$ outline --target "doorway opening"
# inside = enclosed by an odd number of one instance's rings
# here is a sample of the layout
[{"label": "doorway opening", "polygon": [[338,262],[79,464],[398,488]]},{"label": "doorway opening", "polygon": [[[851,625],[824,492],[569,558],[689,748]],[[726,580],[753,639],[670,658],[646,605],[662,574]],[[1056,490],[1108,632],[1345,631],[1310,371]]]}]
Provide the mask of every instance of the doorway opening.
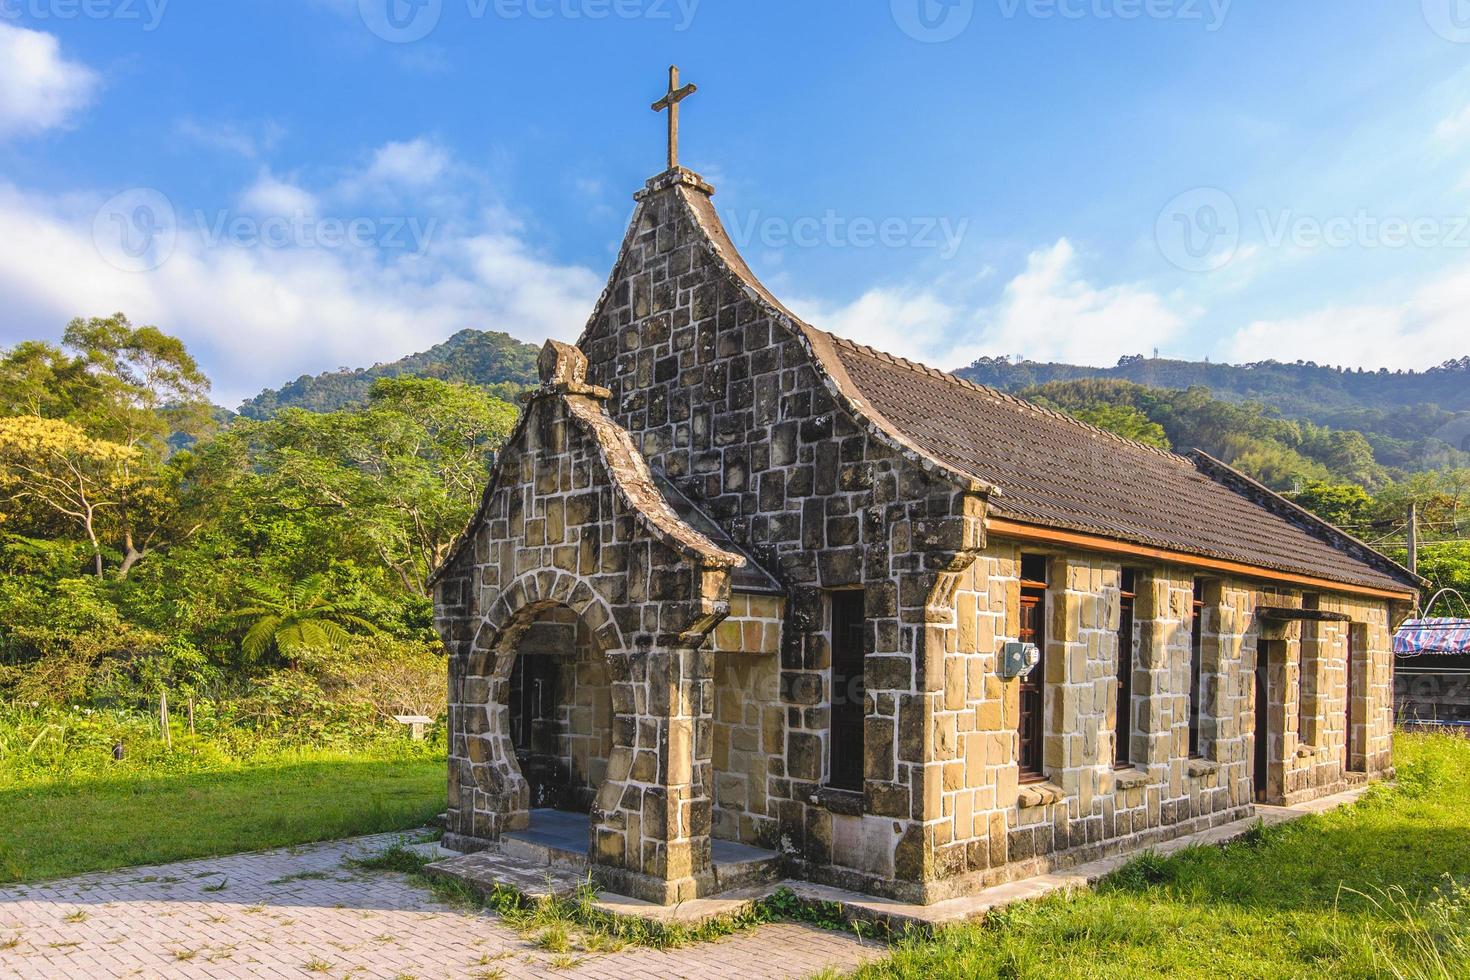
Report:
[{"label": "doorway opening", "polygon": [[569,607],[555,606],[540,613],[517,645],[509,686],[508,723],[516,760],[529,789],[531,824],[528,834],[537,837],[551,836],[566,849],[586,853],[590,835],[589,813],[606,776],[613,745],[613,726],[610,678],[606,659],[588,625]]}]

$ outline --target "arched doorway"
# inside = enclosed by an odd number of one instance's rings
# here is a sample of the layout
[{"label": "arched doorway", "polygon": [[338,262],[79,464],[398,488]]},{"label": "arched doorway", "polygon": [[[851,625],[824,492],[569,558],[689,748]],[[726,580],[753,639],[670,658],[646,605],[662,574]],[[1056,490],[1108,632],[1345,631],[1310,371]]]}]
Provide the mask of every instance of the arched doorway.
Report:
[{"label": "arched doorway", "polygon": [[613,746],[611,684],[606,656],[589,624],[566,605],[556,605],[539,612],[516,644],[508,685],[508,729],[516,761],[528,788],[533,824],[538,810],[588,814],[606,777]]}]

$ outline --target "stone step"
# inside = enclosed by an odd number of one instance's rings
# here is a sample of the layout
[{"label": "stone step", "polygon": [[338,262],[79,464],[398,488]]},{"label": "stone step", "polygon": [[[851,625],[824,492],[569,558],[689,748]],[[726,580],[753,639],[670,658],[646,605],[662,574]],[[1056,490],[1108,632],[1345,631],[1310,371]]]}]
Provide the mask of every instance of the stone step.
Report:
[{"label": "stone step", "polygon": [[501,837],[500,848],[502,853],[535,864],[541,864],[583,873],[587,866],[587,856],[591,831],[590,818],[585,814],[543,809],[537,809],[530,812],[529,825],[524,829],[508,832]]},{"label": "stone step", "polygon": [[711,841],[711,854],[716,883],[716,892],[723,893],[778,881],[782,876],[781,860],[779,853],[738,843],[716,839]]},{"label": "stone step", "polygon": [[586,848],[576,849],[561,843],[555,843],[509,832],[502,837],[500,848],[502,854],[533,865],[551,867],[570,871],[583,872],[587,866]]},{"label": "stone step", "polygon": [[540,862],[530,861],[492,849],[434,862],[426,866],[425,872],[433,877],[463,881],[483,897],[492,895],[498,886],[509,886],[533,900],[545,897],[570,898],[590,882],[585,873]]}]

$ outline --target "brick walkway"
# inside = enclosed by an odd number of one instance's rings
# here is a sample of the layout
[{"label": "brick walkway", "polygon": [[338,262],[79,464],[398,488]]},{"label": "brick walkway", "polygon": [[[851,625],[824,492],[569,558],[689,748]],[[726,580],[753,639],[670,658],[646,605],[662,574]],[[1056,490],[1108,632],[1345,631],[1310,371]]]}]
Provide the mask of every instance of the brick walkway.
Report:
[{"label": "brick walkway", "polygon": [[0,977],[181,977],[485,978],[512,977],[682,978],[803,977],[831,968],[849,969],[883,951],[848,935],[791,924],[770,925],[717,942],[667,952],[631,947],[616,953],[559,957],[535,947],[492,916],[455,911],[397,875],[344,868],[345,857],[382,851],[402,835],[381,835],[350,841],[97,874],[48,883],[0,888]]}]

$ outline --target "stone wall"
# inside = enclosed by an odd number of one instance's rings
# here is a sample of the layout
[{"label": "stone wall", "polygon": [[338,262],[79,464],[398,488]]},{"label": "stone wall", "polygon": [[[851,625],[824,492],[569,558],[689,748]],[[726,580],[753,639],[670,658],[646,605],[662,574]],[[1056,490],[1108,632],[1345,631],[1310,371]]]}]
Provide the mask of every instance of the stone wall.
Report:
[{"label": "stone wall", "polygon": [[[1203,577],[1199,758],[1189,756],[1190,667],[1195,571],[1131,561],[1136,585],[1129,767],[1115,767],[1121,560],[993,540],[972,567],[957,576],[952,595],[931,604],[931,640],[946,649],[942,701],[922,739],[942,773],[925,827],[935,858],[926,892],[935,899],[1199,830],[1247,815],[1252,807],[1255,721],[1254,673],[1260,635],[1295,637],[1301,626],[1267,627],[1256,611],[1262,605],[1301,605],[1301,596],[1227,578]],[[1278,664],[1272,684],[1275,738],[1270,749],[1276,799],[1300,800],[1341,790],[1356,781],[1387,774],[1391,719],[1386,718],[1389,632],[1386,603],[1323,595],[1322,608],[1350,614],[1368,638],[1359,690],[1366,772],[1344,776],[1345,623],[1322,631],[1321,748],[1314,748],[1311,767],[1299,761],[1293,660]],[[1018,684],[997,678],[997,653],[1019,633],[1021,553],[1047,554],[1050,578],[1047,599],[1045,782],[1018,782]]]},{"label": "stone wall", "polygon": [[[925,743],[907,736],[925,729],[943,683],[942,656],[933,674],[924,658],[927,601],[940,572],[972,554],[981,536],[981,508],[948,480],[926,471],[914,455],[880,438],[841,405],[818,371],[805,337],[775,300],[758,288],[725,237],[702,183],[678,171],[653,182],[641,198],[617,267],[579,345],[588,355],[590,380],[611,390],[609,411],[635,438],[643,455],[760,561],[788,591],[780,659],[779,696],[787,708],[781,732],[761,733],[767,768],[767,812],[777,825],[773,833],[801,873],[818,880],[917,899],[933,859],[922,825],[939,770],[930,771]],[[826,792],[831,667],[825,589],[865,588],[867,668],[865,790],[858,798]]]},{"label": "stone wall", "polygon": [[780,652],[785,603],[780,596],[735,593],[731,600],[729,613],[709,637],[708,648],[717,653],[733,653],[778,656]]},{"label": "stone wall", "polygon": [[578,351],[552,344],[542,359],[543,388],[534,394],[516,431],[499,457],[473,531],[436,580],[436,622],[450,652],[450,769],[448,846],[469,850],[491,845],[503,831],[527,825],[529,799],[508,733],[508,687],[519,644],[537,618],[558,605],[576,612],[607,660],[612,710],[607,773],[594,803],[591,857],[597,877],[616,891],[659,902],[693,898],[713,885],[708,843],[711,812],[708,736],[713,655],[699,648],[728,609],[732,569],[741,561],[682,524],[659,494],[634,446],[601,408],[607,392],[581,383]]},{"label": "stone wall", "polygon": [[940,769],[939,779],[931,782],[936,798],[928,809],[932,817],[925,829],[934,856],[931,878],[955,882],[1006,866],[1009,858],[1006,813],[1017,797],[1017,704],[997,674],[998,651],[1006,635],[1015,635],[1019,593],[1018,556],[1014,549],[991,547],[933,598],[928,640],[932,649],[943,650],[943,683],[928,739],[916,738],[912,727],[904,729],[906,740],[933,746],[933,764]]},{"label": "stone wall", "polygon": [[780,596],[736,593],[731,600],[730,613],[709,637],[708,648],[715,653],[712,765],[714,774],[714,837],[772,849],[779,846],[779,829],[768,800],[772,775],[781,773],[785,742],[786,707],[781,693],[781,634],[785,603]]},{"label": "stone wall", "polygon": [[[1272,786],[1274,798],[1289,805],[1341,791],[1368,778],[1391,775],[1393,718],[1392,698],[1393,670],[1391,609],[1384,603],[1324,594],[1318,600],[1323,611],[1347,615],[1348,621],[1297,624],[1281,632],[1288,654],[1284,712],[1288,734],[1280,750],[1283,778]],[[1357,691],[1347,692],[1349,634],[1355,628],[1359,637]],[[1346,730],[1347,700],[1354,697],[1355,734]],[[1270,603],[1301,605],[1301,594],[1286,596],[1270,596]],[[1299,682],[1298,671],[1307,671],[1306,683]],[[1308,695],[1304,704],[1299,694],[1304,689]]]},{"label": "stone wall", "polygon": [[715,700],[713,737],[714,817],[712,833],[714,837],[774,849],[779,846],[779,829],[770,807],[769,795],[773,769],[779,772],[783,749],[786,708],[780,695],[780,663],[777,657],[743,652],[722,652],[715,654]]}]

